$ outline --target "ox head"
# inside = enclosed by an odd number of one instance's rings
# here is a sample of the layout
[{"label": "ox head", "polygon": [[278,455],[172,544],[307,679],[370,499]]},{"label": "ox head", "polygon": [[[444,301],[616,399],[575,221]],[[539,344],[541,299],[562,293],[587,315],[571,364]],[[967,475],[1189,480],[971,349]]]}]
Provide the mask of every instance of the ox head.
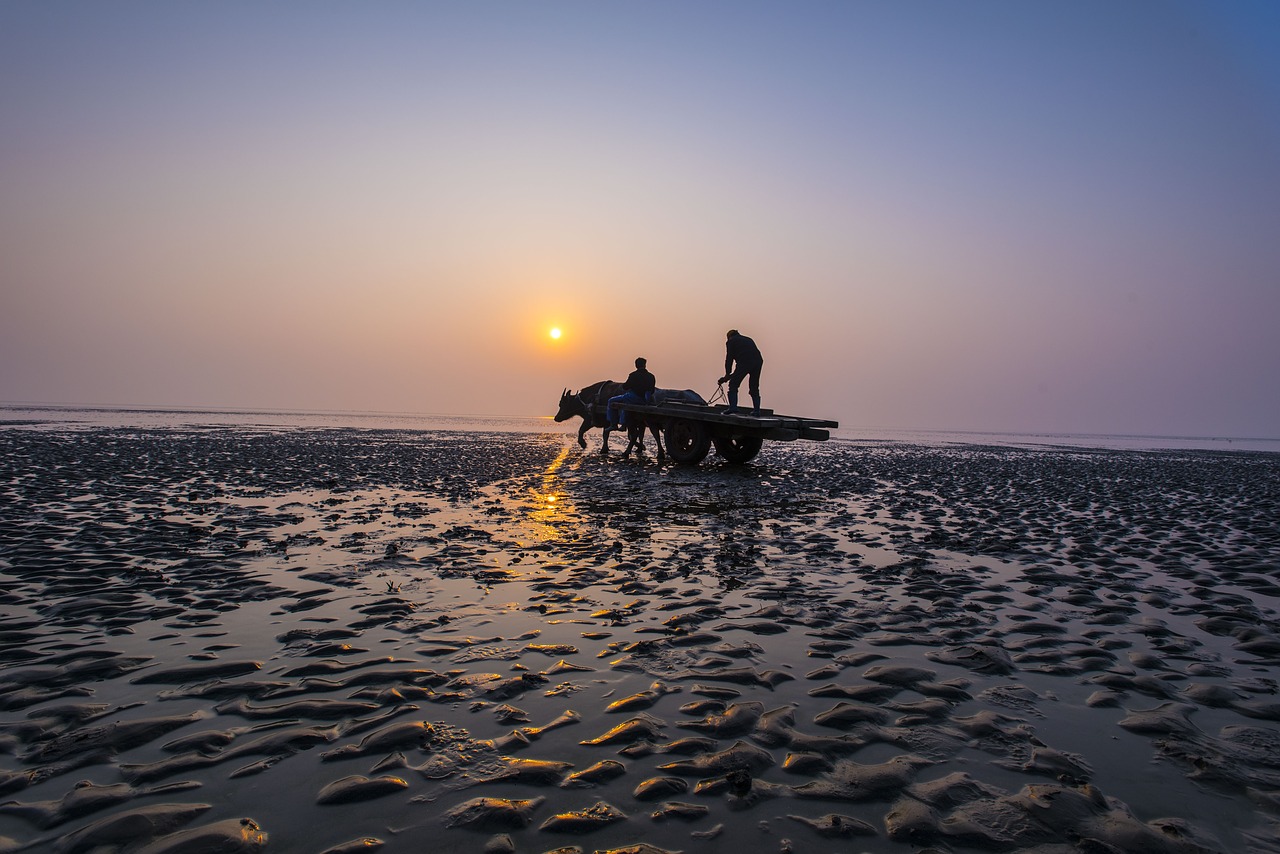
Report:
[{"label": "ox head", "polygon": [[559,403],[559,407],[554,419],[555,422],[561,422],[575,416],[582,415],[584,410],[581,400],[566,388],[562,393]]}]

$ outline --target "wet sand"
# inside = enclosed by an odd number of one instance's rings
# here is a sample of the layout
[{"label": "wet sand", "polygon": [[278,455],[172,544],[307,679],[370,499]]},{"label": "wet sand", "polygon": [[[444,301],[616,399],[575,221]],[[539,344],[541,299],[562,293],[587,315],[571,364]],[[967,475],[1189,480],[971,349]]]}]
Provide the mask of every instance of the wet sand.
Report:
[{"label": "wet sand", "polygon": [[995,851],[1279,851],[1280,796],[1280,455],[1252,453],[1101,451],[831,442],[769,445],[753,465],[688,468],[581,453],[564,434],[223,429],[0,431],[0,850],[65,851]]}]

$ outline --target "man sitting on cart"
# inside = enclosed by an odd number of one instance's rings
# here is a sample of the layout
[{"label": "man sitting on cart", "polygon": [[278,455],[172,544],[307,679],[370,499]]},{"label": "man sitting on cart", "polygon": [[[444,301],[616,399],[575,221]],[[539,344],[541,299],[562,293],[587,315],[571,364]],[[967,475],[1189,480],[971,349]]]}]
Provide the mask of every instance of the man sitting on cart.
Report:
[{"label": "man sitting on cart", "polygon": [[606,420],[617,429],[626,424],[626,413],[616,411],[615,405],[619,403],[652,403],[657,379],[646,368],[647,360],[641,356],[635,359],[636,370],[631,373],[623,385],[625,392],[608,400],[606,411]]}]

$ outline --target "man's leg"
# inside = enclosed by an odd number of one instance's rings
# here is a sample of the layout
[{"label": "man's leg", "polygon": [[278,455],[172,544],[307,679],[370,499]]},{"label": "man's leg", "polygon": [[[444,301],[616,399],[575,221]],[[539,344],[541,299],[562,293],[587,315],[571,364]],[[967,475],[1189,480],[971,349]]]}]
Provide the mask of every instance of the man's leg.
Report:
[{"label": "man's leg", "polygon": [[729,383],[727,395],[728,407],[725,411],[727,415],[738,411],[739,390],[743,379],[747,376],[747,371],[738,366],[729,377]]},{"label": "man's leg", "polygon": [[[632,403],[643,404],[646,402],[643,396],[633,391],[626,392],[626,402]],[[632,421],[630,413],[624,411],[621,414],[622,425],[629,426]]]},{"label": "man's leg", "polygon": [[612,424],[620,426],[625,426],[628,424],[626,411],[615,411],[614,403],[644,403],[643,399],[633,391],[627,391],[621,395],[611,398],[608,403],[606,415],[607,420]]},{"label": "man's leg", "polygon": [[748,390],[753,403],[753,410],[752,414],[758,416],[760,413],[761,404],[759,383],[762,366],[759,366],[750,372]]}]

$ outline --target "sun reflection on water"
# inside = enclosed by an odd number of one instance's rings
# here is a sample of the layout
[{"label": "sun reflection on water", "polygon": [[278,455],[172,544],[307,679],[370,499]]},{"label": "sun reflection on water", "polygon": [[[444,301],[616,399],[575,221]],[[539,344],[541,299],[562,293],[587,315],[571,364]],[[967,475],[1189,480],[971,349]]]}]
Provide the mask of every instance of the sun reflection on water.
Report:
[{"label": "sun reflection on water", "polygon": [[566,446],[548,466],[542,474],[538,486],[531,490],[531,507],[527,517],[530,523],[530,532],[537,541],[544,542],[559,539],[561,535],[556,523],[563,522],[566,516],[573,509],[568,501],[558,470],[571,452]]}]

